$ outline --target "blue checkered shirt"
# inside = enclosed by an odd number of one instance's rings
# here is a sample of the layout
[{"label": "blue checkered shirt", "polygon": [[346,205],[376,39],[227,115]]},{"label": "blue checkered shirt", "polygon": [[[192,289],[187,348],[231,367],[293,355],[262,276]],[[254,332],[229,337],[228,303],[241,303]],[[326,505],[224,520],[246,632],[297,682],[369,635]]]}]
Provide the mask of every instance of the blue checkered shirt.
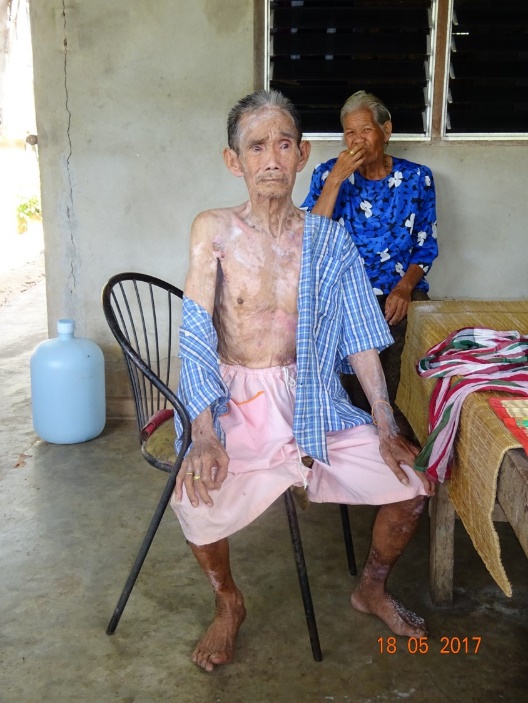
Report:
[{"label": "blue checkered shirt", "polygon": [[[370,416],[352,405],[340,382],[339,373],[354,373],[346,357],[352,354],[374,348],[379,351],[390,345],[393,341],[361,262],[358,252],[346,230],[341,225],[327,218],[307,213],[305,220],[298,298],[297,351],[297,387],[294,413],[293,434],[299,446],[313,458],[328,464],[326,433],[373,422]],[[227,410],[229,392],[219,372],[218,339],[210,315],[192,300],[184,296],[183,318],[180,334],[180,355],[182,362],[178,396],[187,409],[192,420],[206,408],[211,407],[215,429],[220,439],[225,440],[218,418]],[[177,423],[177,434],[182,433]]]}]

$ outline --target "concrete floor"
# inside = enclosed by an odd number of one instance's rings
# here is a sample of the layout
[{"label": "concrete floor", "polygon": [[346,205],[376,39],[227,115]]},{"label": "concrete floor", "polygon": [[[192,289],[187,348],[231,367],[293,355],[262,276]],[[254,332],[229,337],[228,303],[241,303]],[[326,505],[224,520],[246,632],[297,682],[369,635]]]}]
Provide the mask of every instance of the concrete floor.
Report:
[{"label": "concrete floor", "polygon": [[[208,675],[195,667],[188,657],[212,615],[210,589],[197,569],[171,512],[166,514],[117,631],[111,638],[104,635],[107,624],[166,477],[146,464],[139,453],[131,423],[109,424],[99,439],[72,446],[51,445],[36,438],[31,427],[28,370],[29,355],[37,342],[46,336],[43,285],[39,284],[0,310],[0,376],[3,388],[1,466],[1,595],[0,662],[2,703],[165,703],[371,703],[379,701],[449,702],[528,701],[528,562],[508,524],[498,524],[505,566],[513,586],[513,599],[505,597],[488,574],[459,523],[456,530],[455,604],[449,610],[432,607],[427,587],[428,521],[425,515],[418,533],[395,569],[390,587],[407,605],[426,617],[430,628],[427,654],[409,653],[406,641],[398,637],[395,654],[380,653],[380,637],[385,645],[390,632],[372,617],[353,612],[347,599],[356,580],[347,575],[338,509],[334,506],[312,506],[300,519],[324,657],[322,664],[312,661],[283,504],[278,501],[256,523],[232,538],[233,570],[246,598],[248,618],[241,630],[235,664]],[[350,510],[358,563],[364,562],[374,510],[367,507]],[[482,638],[478,653],[440,654],[442,638]]]}]

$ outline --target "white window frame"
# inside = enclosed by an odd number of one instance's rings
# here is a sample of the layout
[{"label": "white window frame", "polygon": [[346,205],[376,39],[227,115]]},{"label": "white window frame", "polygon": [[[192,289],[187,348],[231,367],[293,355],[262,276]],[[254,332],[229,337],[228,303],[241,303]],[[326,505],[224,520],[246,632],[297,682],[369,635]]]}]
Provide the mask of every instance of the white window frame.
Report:
[{"label": "white window frame", "polygon": [[442,107],[441,132],[441,138],[446,141],[492,141],[496,142],[505,141],[512,142],[528,140],[528,131],[524,133],[509,133],[493,132],[479,133],[473,132],[447,133],[449,118],[448,114],[449,92],[449,82],[451,70],[451,54],[453,22],[454,0],[448,0],[448,19],[446,41],[444,73],[444,81]]}]

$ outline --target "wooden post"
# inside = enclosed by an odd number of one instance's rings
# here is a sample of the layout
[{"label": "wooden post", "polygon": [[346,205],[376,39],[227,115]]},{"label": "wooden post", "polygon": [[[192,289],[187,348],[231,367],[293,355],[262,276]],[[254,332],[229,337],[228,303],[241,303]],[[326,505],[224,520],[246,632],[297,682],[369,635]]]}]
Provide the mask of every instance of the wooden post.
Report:
[{"label": "wooden post", "polygon": [[452,603],[453,597],[454,540],[455,511],[449,497],[447,488],[445,484],[438,484],[436,494],[430,501],[430,589],[433,605],[448,605]]}]

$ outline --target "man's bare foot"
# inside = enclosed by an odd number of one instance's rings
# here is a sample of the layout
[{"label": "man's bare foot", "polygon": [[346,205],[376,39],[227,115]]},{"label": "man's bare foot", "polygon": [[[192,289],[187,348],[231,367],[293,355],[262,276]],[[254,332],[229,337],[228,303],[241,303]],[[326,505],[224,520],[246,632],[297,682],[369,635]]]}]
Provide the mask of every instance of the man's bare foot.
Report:
[{"label": "man's bare foot", "polygon": [[204,636],[197,645],[192,656],[192,661],[207,671],[213,671],[216,665],[231,663],[234,656],[235,642],[238,631],[246,616],[246,612],[242,595],[238,593],[227,596],[216,595],[216,610],[214,619]]},{"label": "man's bare foot", "polygon": [[351,597],[351,604],[357,611],[373,614],[377,616],[388,625],[388,626],[395,634],[408,637],[422,637],[427,635],[427,631],[425,621],[413,612],[406,608],[394,598],[391,594],[384,592],[380,595],[370,596],[366,597],[364,593],[361,593],[359,588],[356,588]]}]

